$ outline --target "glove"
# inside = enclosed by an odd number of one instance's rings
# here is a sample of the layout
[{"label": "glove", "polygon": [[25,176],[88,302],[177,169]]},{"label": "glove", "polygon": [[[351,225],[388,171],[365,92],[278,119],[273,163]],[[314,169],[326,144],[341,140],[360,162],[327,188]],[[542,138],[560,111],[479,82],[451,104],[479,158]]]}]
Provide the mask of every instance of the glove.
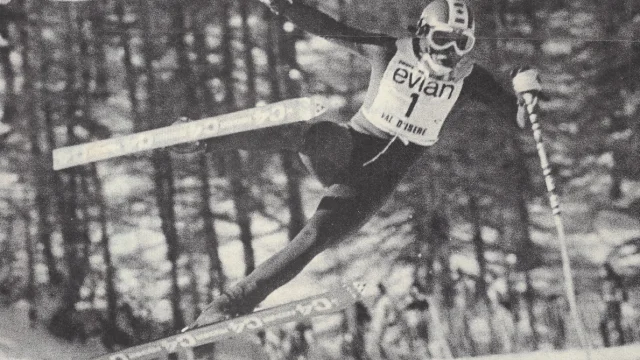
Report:
[{"label": "glove", "polygon": [[285,9],[288,6],[293,4],[293,0],[258,0],[269,7],[272,12],[278,15],[282,13]]},{"label": "glove", "polygon": [[[526,125],[528,114],[534,111],[537,106],[537,98],[542,88],[539,76],[538,71],[527,66],[523,66],[513,70],[511,74],[513,87],[518,97],[518,104],[520,105],[518,109],[517,120],[518,125],[523,129]],[[529,103],[522,96],[527,93],[531,93],[536,96],[530,98]]]},{"label": "glove", "polygon": [[512,71],[511,75],[512,77],[512,82],[515,92],[520,95],[520,94],[531,91],[538,91],[542,90],[542,88],[539,76],[538,71],[527,66],[523,66]]}]

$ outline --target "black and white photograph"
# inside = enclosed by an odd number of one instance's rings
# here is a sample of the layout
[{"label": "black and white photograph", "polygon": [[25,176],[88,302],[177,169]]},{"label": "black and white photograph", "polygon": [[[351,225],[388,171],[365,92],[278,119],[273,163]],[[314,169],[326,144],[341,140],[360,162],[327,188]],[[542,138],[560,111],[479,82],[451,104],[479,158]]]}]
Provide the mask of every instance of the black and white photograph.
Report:
[{"label": "black and white photograph", "polygon": [[640,360],[640,0],[0,0],[0,360]]}]

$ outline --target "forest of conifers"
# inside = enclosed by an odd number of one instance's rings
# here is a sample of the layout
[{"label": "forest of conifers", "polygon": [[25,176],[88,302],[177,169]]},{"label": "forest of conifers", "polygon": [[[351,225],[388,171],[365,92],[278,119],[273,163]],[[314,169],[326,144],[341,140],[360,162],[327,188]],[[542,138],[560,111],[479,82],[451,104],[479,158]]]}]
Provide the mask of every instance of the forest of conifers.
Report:
[{"label": "forest of conifers", "polygon": [[[255,0],[97,0],[81,2],[14,0],[0,6],[0,299],[6,307],[20,300],[30,303],[32,319],[64,339],[117,332],[125,303],[141,325],[133,344],[182,329],[226,284],[253,270],[256,264],[285,244],[276,240],[257,248],[260,239],[290,239],[299,231],[321,195],[320,185],[305,171],[296,154],[237,151],[176,155],[164,149],[56,171],[52,170],[52,149],[170,125],[182,116],[198,119],[303,96],[322,95],[331,107],[324,118],[345,123],[361,104],[369,73],[368,63],[328,41],[305,33]],[[640,45],[640,4],[632,0],[472,0],[477,20],[477,44],[472,56],[510,90],[509,71],[524,63],[539,69],[545,96],[540,119],[563,207],[578,294],[600,291],[599,269],[610,251],[640,232],[640,89]],[[361,278],[374,284],[388,277],[398,267],[409,267],[422,291],[439,300],[443,308],[454,305],[456,281],[466,275],[474,279],[474,300],[466,305],[476,315],[474,303],[487,303],[492,282],[513,271],[522,283],[521,298],[529,302],[530,324],[535,320],[535,299],[563,296],[556,236],[535,146],[529,130],[517,132],[487,106],[476,104],[458,110],[453,116],[465,118],[420,160],[389,202],[358,235],[328,253],[310,275],[328,283]],[[427,1],[423,0],[304,0],[338,20],[372,32],[406,35]],[[634,267],[616,268],[630,289],[634,287]],[[220,248],[237,245],[239,256],[227,259]],[[100,325],[85,325],[86,313],[98,313]],[[459,346],[459,355],[484,353],[478,348]],[[533,326],[532,349],[545,340]],[[491,346],[486,352],[502,352]]]}]

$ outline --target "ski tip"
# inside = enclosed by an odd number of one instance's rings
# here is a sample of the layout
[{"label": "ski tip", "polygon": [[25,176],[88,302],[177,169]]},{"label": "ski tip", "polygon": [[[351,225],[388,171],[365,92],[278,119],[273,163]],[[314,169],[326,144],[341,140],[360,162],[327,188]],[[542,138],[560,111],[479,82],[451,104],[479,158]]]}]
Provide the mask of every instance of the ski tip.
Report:
[{"label": "ski tip", "polygon": [[52,152],[52,167],[54,171],[55,171],[67,168],[67,162],[69,161],[64,161],[63,157],[62,150],[58,149],[54,149]]}]

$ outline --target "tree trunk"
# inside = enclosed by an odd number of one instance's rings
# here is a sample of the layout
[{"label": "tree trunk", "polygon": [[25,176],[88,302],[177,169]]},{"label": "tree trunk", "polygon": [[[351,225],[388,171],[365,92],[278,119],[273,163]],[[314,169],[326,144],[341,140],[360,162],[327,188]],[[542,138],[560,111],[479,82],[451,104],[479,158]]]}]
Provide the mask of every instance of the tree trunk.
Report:
[{"label": "tree trunk", "polygon": [[610,174],[611,178],[611,183],[609,189],[609,196],[611,200],[618,200],[622,198],[623,194],[622,188],[622,184],[624,179],[624,175],[622,169],[624,163],[626,159],[629,155],[624,152],[617,149],[612,150],[613,163]]},{"label": "tree trunk", "polygon": [[86,167],[81,168],[78,174],[80,186],[79,216],[79,232],[81,236],[82,248],[82,257],[84,260],[84,266],[89,272],[90,268],[89,258],[91,255],[91,245],[90,228],[91,222],[90,213],[91,191],[89,185],[89,181]]},{"label": "tree trunk", "polygon": [[532,345],[534,350],[538,350],[540,347],[540,337],[538,333],[536,324],[537,322],[534,309],[535,308],[536,296],[531,277],[528,271],[525,274],[525,279],[526,289],[524,295],[526,302],[526,308],[529,320],[529,324],[531,329],[532,335]]},{"label": "tree trunk", "polygon": [[[154,171],[153,175],[155,196],[161,220],[161,226],[167,246],[167,258],[171,265],[170,273],[171,283],[171,301],[174,329],[178,330],[183,328],[185,324],[181,309],[181,294],[178,280],[179,270],[177,262],[180,254],[179,243],[176,225],[176,216],[174,207],[175,191],[171,158],[166,150],[153,150],[151,157],[151,161]],[[159,111],[159,105],[156,100],[157,88],[153,63],[154,51],[152,39],[153,30],[151,20],[151,7],[148,0],[143,0],[141,8],[141,18],[143,29],[143,42],[144,66],[146,79],[147,109],[142,125],[144,129],[151,129],[151,120],[156,118]]]},{"label": "tree trunk", "polygon": [[[357,102],[356,97],[360,89],[358,89],[358,82],[356,78],[359,76],[356,66],[356,55],[352,53],[347,53],[348,58],[346,66],[350,69],[349,74],[349,79],[346,84],[347,88],[344,95],[348,104],[339,110],[341,114],[345,119],[351,117],[353,113],[357,111],[358,102]],[[348,23],[349,17],[349,7],[353,2],[345,0],[339,0],[338,4],[339,8],[338,13],[338,20],[345,23]],[[389,20],[394,16],[384,16]],[[397,25],[394,22],[392,26]]]},{"label": "tree trunk", "polygon": [[36,261],[34,245],[31,230],[32,221],[29,214],[25,212],[23,219],[25,238],[25,250],[27,254],[27,261],[28,273],[27,281],[26,298],[29,304],[29,315],[31,327],[34,327],[37,319],[36,294],[37,290],[36,267]]},{"label": "tree trunk", "polygon": [[[102,251],[102,255],[105,268],[105,295],[107,303],[106,328],[106,332],[115,331],[117,318],[118,296],[115,286],[115,268],[112,260],[110,248],[110,238],[108,229],[107,210],[107,206],[103,191],[102,181],[99,176],[96,163],[90,165],[91,175],[92,180],[95,190],[95,198],[98,208],[98,218],[101,236],[100,244]],[[111,347],[109,350],[113,350]]]},{"label": "tree trunk", "polygon": [[530,221],[526,200],[527,194],[532,188],[529,171],[526,165],[527,161],[520,143],[514,135],[507,145],[509,149],[509,158],[506,163],[505,169],[505,175],[515,180],[513,188],[513,194],[507,202],[507,212],[502,211],[503,219],[507,222],[509,231],[505,231],[504,238],[509,240],[510,244],[502,244],[505,250],[516,255],[517,259],[516,270],[524,271],[533,269],[541,264],[541,255],[531,239],[529,227]]},{"label": "tree trunk", "polygon": [[93,29],[95,29],[96,37],[94,43],[94,49],[95,53],[94,60],[94,64],[96,73],[95,78],[95,94],[101,99],[106,99],[109,95],[109,89],[108,85],[109,79],[109,74],[107,66],[107,44],[109,39],[106,34],[105,20],[107,19],[108,13],[109,0],[100,0],[96,6],[97,8],[97,13],[93,22]]},{"label": "tree trunk", "polygon": [[[172,38],[172,44],[175,49],[177,57],[177,69],[175,73],[176,77],[180,84],[180,88],[183,90],[184,98],[179,100],[183,105],[180,111],[180,116],[185,116],[191,119],[201,117],[200,104],[198,100],[197,87],[189,58],[189,52],[187,43],[185,41],[188,31],[186,25],[185,12],[183,4],[179,2],[172,2],[170,6],[171,11],[172,31],[174,35]],[[188,259],[185,269],[190,278],[189,292],[191,293],[191,314],[193,318],[190,320],[195,320],[195,316],[199,313],[199,298],[196,273],[193,267],[193,254],[187,254]],[[194,241],[197,239],[186,239],[186,241]]]},{"label": "tree trunk", "polygon": [[6,217],[1,218],[2,232],[3,233],[0,239],[0,305],[6,305],[11,303],[16,294],[14,287],[15,281],[14,266],[16,254],[13,244],[15,233],[14,234],[15,217],[11,215]]},{"label": "tree trunk", "polygon": [[15,83],[16,78],[14,69],[10,59],[11,51],[11,40],[9,36],[9,22],[5,19],[0,19],[0,65],[2,66],[3,76],[5,83],[5,95],[6,97],[2,111],[3,113],[0,121],[7,124],[13,123],[17,110],[16,102]]},{"label": "tree trunk", "polygon": [[510,145],[512,158],[508,162],[507,176],[516,180],[517,188],[512,200],[508,202],[507,209],[502,212],[504,220],[507,221],[510,232],[504,231],[506,239],[510,239],[511,243],[504,247],[507,251],[516,255],[515,271],[525,271],[526,290],[524,294],[524,303],[520,305],[527,307],[526,308],[529,317],[532,334],[533,349],[539,349],[539,336],[537,332],[535,324],[536,320],[534,315],[535,297],[532,286],[529,271],[540,265],[541,261],[540,255],[531,239],[529,227],[530,221],[526,199],[526,192],[531,186],[525,157],[518,141],[514,139]]},{"label": "tree trunk", "polygon": [[525,16],[529,21],[531,28],[531,38],[535,39],[532,43],[537,54],[542,53],[542,41],[537,39],[543,39],[544,37],[541,33],[541,23],[538,19],[536,13],[536,8],[535,3],[531,1],[527,1],[522,3],[522,10]]},{"label": "tree trunk", "polygon": [[[24,76],[24,90],[26,104],[25,108],[26,116],[29,122],[28,131],[32,170],[35,185],[35,196],[34,203],[37,214],[37,229],[36,238],[38,243],[42,244],[44,261],[48,272],[49,282],[54,285],[62,284],[62,276],[56,265],[56,259],[52,251],[51,237],[53,230],[50,217],[52,193],[50,185],[53,181],[54,173],[50,166],[51,158],[48,151],[46,156],[40,141],[40,135],[43,130],[36,110],[38,106],[36,100],[38,95],[35,90],[36,76],[36,69],[32,66],[31,49],[36,40],[32,40],[27,23],[18,27],[22,51],[22,72]],[[41,84],[47,84],[49,73],[49,60],[45,51],[39,71]],[[51,116],[50,105],[48,98],[47,86],[43,86],[40,95],[44,99],[42,104],[45,116]],[[20,7],[25,14],[29,11],[25,0],[21,0]]]},{"label": "tree trunk", "polygon": [[251,33],[251,28],[249,24],[249,10],[252,6],[251,0],[241,0],[239,4],[239,11],[242,22],[242,33],[243,53],[245,69],[247,76],[247,97],[248,101],[247,105],[252,107],[256,105],[257,101],[257,95],[255,79],[256,79],[256,73],[254,59],[252,51],[254,47],[254,44]]},{"label": "tree trunk", "polygon": [[[90,126],[86,124],[91,122],[91,84],[93,80],[91,70],[92,57],[89,50],[92,34],[86,31],[79,31],[78,35],[79,45],[79,50],[81,83],[79,89],[77,109],[81,115],[78,117],[78,124],[84,126],[89,130]],[[79,177],[81,192],[81,200],[79,204],[81,218],[79,222],[81,238],[83,249],[84,267],[88,273],[90,269],[89,258],[91,254],[91,246],[90,227],[91,221],[89,211],[91,200],[91,192],[89,183],[90,171],[88,166],[78,168],[77,176]],[[85,29],[85,20],[78,17],[78,29]]]},{"label": "tree trunk", "polygon": [[[202,113],[208,116],[218,115],[223,113],[224,109],[221,109],[221,102],[217,100],[212,88],[209,86],[209,82],[214,79],[225,78],[224,70],[229,69],[229,65],[225,63],[223,66],[215,66],[208,61],[207,57],[211,52],[207,45],[206,38],[206,29],[208,22],[211,18],[210,14],[206,11],[201,11],[194,15],[194,20],[196,23],[196,32],[194,36],[194,42],[196,54],[196,60],[199,70],[197,82],[200,93],[201,109]],[[219,176],[225,176],[224,156],[220,153],[215,153],[211,156],[213,159],[213,168],[217,171]],[[228,20],[226,16],[227,12],[223,6],[222,16],[214,17],[213,21],[221,21],[224,25],[225,31],[229,31]],[[226,55],[226,45],[223,44],[223,51]],[[218,246],[217,242],[207,246]]]},{"label": "tree trunk", "polygon": [[[211,158],[208,153],[200,153],[198,157],[198,164],[197,175],[200,181],[200,215],[203,220],[203,228],[205,236],[205,248],[208,256],[209,270],[209,281],[207,289],[206,302],[211,304],[215,293],[222,293],[225,287],[225,278],[218,250],[219,242],[218,236],[215,226],[215,221],[211,206],[212,197],[209,182],[210,173],[209,162]],[[219,108],[215,102],[215,97],[209,86],[208,82],[214,75],[207,58],[209,51],[206,41],[205,34],[207,14],[200,13],[194,15],[196,30],[194,40],[196,55],[196,62],[198,66],[197,80],[197,87],[200,93],[200,111],[202,115],[211,116],[219,113]],[[209,359],[213,359],[215,355],[215,349],[212,345],[207,351]],[[217,158],[222,159],[222,155],[216,154]]]},{"label": "tree trunk", "polygon": [[506,29],[508,0],[493,0],[493,17],[495,25],[495,49],[497,50],[494,54],[494,56],[499,56],[500,51],[503,44],[502,38],[503,39],[508,35]]},{"label": "tree trunk", "polygon": [[474,247],[475,255],[479,268],[479,273],[476,285],[476,300],[482,300],[488,304],[487,291],[487,285],[486,281],[487,269],[485,257],[485,245],[481,234],[482,224],[480,217],[480,211],[478,203],[478,200],[474,194],[468,193],[469,201],[468,205],[473,227],[473,237],[472,239]]},{"label": "tree trunk", "polygon": [[[442,295],[443,305],[448,308],[453,303],[448,300],[449,294],[448,288],[454,284],[445,284],[452,281],[448,265],[449,221],[445,212],[446,199],[437,178],[432,166],[433,159],[429,156],[424,156],[416,168],[422,169],[420,173],[414,172],[410,174],[414,188],[408,195],[408,201],[413,209],[414,217],[413,221],[416,235],[414,240],[416,252],[415,264],[423,274],[424,278],[419,278],[418,282],[424,292],[434,295]],[[435,265],[439,261],[440,271],[435,270]]]},{"label": "tree trunk", "polygon": [[[205,117],[208,112],[202,102],[213,101],[213,97],[204,78],[204,69],[207,65],[206,56],[206,43],[204,37],[204,27],[200,26],[197,32],[196,39],[197,63],[202,67],[200,76],[196,77],[189,59],[189,52],[185,37],[188,32],[185,19],[186,14],[183,6],[178,3],[172,4],[173,24],[176,34],[174,42],[178,58],[178,67],[177,76],[183,82],[185,89],[185,107],[181,113],[191,118]],[[208,294],[208,301],[212,300],[212,291],[215,287],[221,292],[224,286],[224,275],[222,271],[218,250],[218,237],[216,232],[213,214],[210,207],[211,197],[211,191],[209,185],[209,178],[208,155],[202,152],[198,157],[198,164],[197,175],[200,181],[200,209],[199,213],[203,220],[203,228],[205,235],[205,246],[207,250],[209,259],[210,284]],[[206,100],[200,100],[198,93],[198,89]]]},{"label": "tree trunk", "polygon": [[200,216],[202,216],[205,235],[205,245],[209,260],[209,275],[210,279],[207,299],[207,303],[212,301],[213,291],[217,289],[220,293],[224,289],[225,283],[225,278],[222,267],[218,250],[218,235],[215,228],[214,217],[210,207],[211,197],[211,190],[209,184],[209,173],[208,158],[207,154],[200,154],[198,158],[199,163],[198,170],[198,174],[200,181],[200,192],[201,198],[200,207]]},{"label": "tree trunk", "polygon": [[194,75],[190,65],[188,46],[185,41],[188,31],[186,26],[184,6],[179,2],[171,2],[172,26],[174,34],[172,40],[173,46],[176,50],[178,66],[176,72],[176,77],[181,84],[184,91],[183,107],[181,110],[181,115],[193,119],[201,116],[200,105],[198,99],[197,88]]},{"label": "tree trunk", "polygon": [[209,17],[207,13],[200,13],[193,15],[193,19],[195,28],[194,41],[194,49],[196,53],[196,62],[198,69],[196,82],[200,95],[201,112],[203,115],[212,116],[220,113],[219,107],[216,102],[214,93],[208,84],[208,82],[217,76],[220,76],[221,71],[218,67],[214,67],[206,58],[211,52],[207,45],[205,33]]},{"label": "tree trunk", "polygon": [[302,195],[300,189],[302,178],[300,171],[296,168],[297,158],[296,154],[289,152],[282,152],[281,155],[282,166],[287,179],[287,189],[288,191],[287,206],[290,215],[288,227],[288,234],[289,240],[293,240],[297,234],[301,231],[305,224],[306,220],[304,213],[302,201]]},{"label": "tree trunk", "polygon": [[[51,236],[53,232],[53,226],[50,221],[49,217],[50,207],[55,206],[59,209],[58,201],[61,195],[54,192],[49,192],[50,184],[53,183],[55,189],[62,191],[62,181],[61,174],[55,172],[51,173],[48,169],[47,164],[41,164],[42,168],[46,168],[43,173],[51,176],[46,177],[40,176],[42,173],[35,174],[38,180],[38,184],[42,184],[43,191],[40,199],[36,193],[36,199],[39,215],[39,240],[43,245],[45,258],[49,272],[49,280],[52,285],[61,285],[64,280],[63,275],[58,271],[51,241]],[[43,104],[44,128],[46,136],[48,149],[54,149],[56,146],[54,135],[53,122],[54,113],[53,106],[50,100],[45,100]],[[35,153],[42,153],[38,146],[34,146],[35,142],[32,142],[32,155]]]},{"label": "tree trunk", "polygon": [[[209,185],[210,168],[209,167],[210,156],[207,154],[200,154],[198,160],[198,176],[200,180],[200,186],[201,203],[200,216],[202,216],[205,236],[205,245],[209,259],[209,274],[210,280],[207,295],[207,302],[211,302],[214,290],[223,291],[225,284],[225,279],[218,251],[219,241],[214,218],[211,208],[211,189]],[[201,95],[201,111],[203,115],[213,115],[218,112],[217,107],[213,105],[215,97],[208,85],[209,64],[207,60],[207,48],[204,33],[205,25],[198,21],[197,29],[195,39],[195,45],[197,56],[197,62],[199,66],[198,85]]]},{"label": "tree trunk", "polygon": [[[276,18],[269,12],[267,16],[269,22],[267,26],[267,37],[269,41],[266,49],[271,91],[271,102],[281,101],[285,98],[291,98],[300,96],[297,85],[289,76],[289,70],[297,68],[295,46],[285,42],[286,34],[282,31],[283,23],[282,18]],[[287,181],[287,207],[289,211],[288,237],[291,241],[304,226],[306,221],[302,201],[302,195],[300,190],[302,175],[295,165],[298,161],[297,155],[289,151],[283,151],[280,155],[282,165]],[[286,89],[284,95],[282,89]],[[286,64],[284,59],[289,60]]]},{"label": "tree trunk", "polygon": [[[82,234],[79,230],[81,226],[78,216],[79,173],[77,169],[68,169],[62,172],[60,176],[56,176],[59,190],[56,194],[56,201],[63,243],[65,262],[68,274],[63,295],[63,311],[72,311],[73,307],[79,298],[79,293],[86,274],[85,260],[83,257],[85,245]],[[67,126],[67,145],[72,145],[76,143],[74,129],[78,100],[78,94],[76,81],[77,67],[74,46],[78,34],[76,26],[77,16],[74,6],[68,6],[66,14],[67,23],[71,28],[68,33],[67,44],[67,53],[68,59],[65,67],[66,85],[65,89],[66,115],[69,122]]]},{"label": "tree trunk", "polygon": [[249,206],[250,202],[250,194],[242,179],[243,175],[242,169],[244,165],[239,152],[233,151],[227,157],[228,176],[231,188],[232,196],[234,200],[236,215],[236,222],[240,230],[240,240],[243,247],[245,267],[245,275],[250,274],[255,268],[255,256],[252,241],[250,210]]},{"label": "tree trunk", "polygon": [[[244,165],[239,151],[232,151],[226,158],[226,167],[229,180],[236,213],[236,222],[240,229],[240,239],[243,246],[245,266],[245,275],[251,273],[255,268],[255,257],[252,243],[253,237],[251,231],[251,223],[249,202],[250,198],[249,191],[242,181],[244,174]],[[224,0],[222,15],[225,18],[223,24],[223,36],[222,43],[224,60],[223,61],[224,70],[225,102],[227,112],[231,112],[236,108],[236,104],[233,87],[234,81],[231,75],[234,69],[233,63],[234,63],[232,47],[232,30],[228,23],[231,16],[231,8],[229,0]],[[252,55],[250,55],[251,48],[251,44],[245,44],[245,63],[247,67],[253,67],[253,62]],[[243,21],[243,34],[248,34],[248,25],[246,20],[247,10],[247,2],[241,4],[241,14],[244,14]],[[249,90],[249,103],[253,105],[256,101],[254,88]],[[248,78],[249,87],[255,86],[250,84],[255,80],[252,78]]]},{"label": "tree trunk", "polygon": [[126,10],[125,0],[118,0],[115,7],[115,13],[118,18],[120,34],[120,44],[123,48],[123,61],[126,75],[125,77],[128,99],[130,103],[130,110],[134,119],[135,124],[141,124],[141,105],[137,95],[138,88],[137,87],[137,74],[133,60],[133,56],[131,42],[131,36],[128,31],[128,25],[125,20]]},{"label": "tree trunk", "polygon": [[200,304],[200,298],[198,282],[198,277],[195,269],[194,258],[194,254],[188,254],[187,263],[186,261],[185,268],[186,272],[189,276],[189,292],[191,295],[191,308],[189,321],[194,321],[199,314]]}]

